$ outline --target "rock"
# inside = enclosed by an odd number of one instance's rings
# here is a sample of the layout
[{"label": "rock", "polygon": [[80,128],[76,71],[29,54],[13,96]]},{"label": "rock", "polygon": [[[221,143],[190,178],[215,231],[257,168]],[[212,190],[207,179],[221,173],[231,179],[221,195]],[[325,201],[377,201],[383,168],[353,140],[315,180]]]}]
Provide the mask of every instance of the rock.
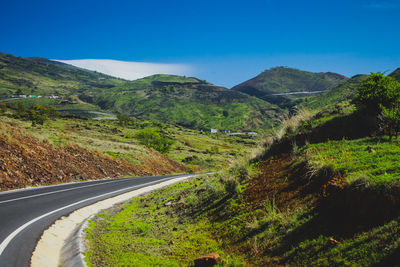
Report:
[{"label": "rock", "polygon": [[167,206],[171,206],[172,205],[172,201],[168,201],[170,202],[167,202],[163,205]]},{"label": "rock", "polygon": [[200,257],[194,260],[194,266],[197,267],[204,267],[213,266],[220,262],[221,261],[220,256],[218,253],[212,253],[205,256]]},{"label": "rock", "polygon": [[331,237],[329,239],[329,243],[333,245],[335,245],[339,243],[338,241]]}]

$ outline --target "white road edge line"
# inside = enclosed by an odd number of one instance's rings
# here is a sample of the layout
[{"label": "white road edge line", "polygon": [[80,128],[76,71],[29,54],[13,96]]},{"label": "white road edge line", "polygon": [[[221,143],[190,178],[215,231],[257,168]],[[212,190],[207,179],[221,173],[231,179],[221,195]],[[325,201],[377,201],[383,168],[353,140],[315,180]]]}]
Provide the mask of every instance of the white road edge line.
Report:
[{"label": "white road edge line", "polygon": [[75,190],[83,188],[106,184],[111,183],[119,182],[122,180],[117,180],[119,181],[111,181],[102,183],[98,183],[84,186],[71,188],[60,190],[37,194],[23,197],[12,199],[8,200],[0,201],[0,204],[16,201],[24,199],[32,198],[40,196],[48,195],[56,193],[68,191]]},{"label": "white road edge line", "polygon": [[97,196],[82,200],[71,204],[57,209],[42,215],[33,219],[22,225],[11,233],[7,238],[3,240],[3,241],[0,245],[0,257],[10,242],[22,231],[27,227],[30,225],[43,218],[60,211],[80,204],[84,202],[109,195],[124,191],[128,191],[135,188],[147,186],[147,185],[159,183],[166,180],[172,179],[175,177],[169,177],[163,179],[139,185],[129,187],[121,189],[107,193]]}]

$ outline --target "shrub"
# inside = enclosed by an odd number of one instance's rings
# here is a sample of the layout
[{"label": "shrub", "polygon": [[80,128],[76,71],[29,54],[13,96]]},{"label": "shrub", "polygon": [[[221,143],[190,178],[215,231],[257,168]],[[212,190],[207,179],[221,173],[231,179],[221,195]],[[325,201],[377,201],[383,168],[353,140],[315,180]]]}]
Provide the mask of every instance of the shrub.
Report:
[{"label": "shrub", "polygon": [[390,108],[394,103],[399,101],[400,95],[400,85],[393,77],[387,76],[383,74],[378,72],[379,73],[371,73],[368,78],[364,81],[358,89],[354,102],[358,107],[358,108],[367,112],[370,114],[376,115],[381,112],[381,107]]},{"label": "shrub", "polygon": [[383,106],[381,106],[382,112],[380,116],[379,117],[381,121],[382,123],[383,121],[383,127],[380,127],[386,130],[387,129],[389,136],[389,140],[392,141],[393,131],[395,134],[396,138],[397,138],[400,128],[400,114],[399,103],[397,102],[389,108],[387,108]]},{"label": "shrub", "polygon": [[7,108],[7,106],[5,104],[1,103],[0,104],[0,114],[4,114],[6,112]]},{"label": "shrub", "polygon": [[128,115],[124,114],[118,114],[117,117],[118,120],[120,125],[123,126],[124,126],[128,125],[131,120],[131,119]]},{"label": "shrub", "polygon": [[18,118],[22,118],[26,117],[26,112],[27,110],[23,102],[22,101],[18,101],[16,109],[16,114],[14,115]]},{"label": "shrub", "polygon": [[27,114],[28,119],[32,122],[32,126],[34,126],[37,124],[43,125],[43,124],[47,119],[56,117],[58,113],[57,112],[54,108],[49,106],[33,105],[29,110]]},{"label": "shrub", "polygon": [[224,181],[224,186],[225,190],[228,194],[233,195],[237,194],[239,190],[238,189],[239,184],[237,180],[234,178],[232,177],[225,180]]},{"label": "shrub", "polygon": [[137,132],[136,137],[140,142],[142,144],[149,148],[153,148],[161,153],[166,154],[172,149],[172,147],[175,142],[166,136],[163,135],[159,132],[152,128],[145,128],[138,133]]}]

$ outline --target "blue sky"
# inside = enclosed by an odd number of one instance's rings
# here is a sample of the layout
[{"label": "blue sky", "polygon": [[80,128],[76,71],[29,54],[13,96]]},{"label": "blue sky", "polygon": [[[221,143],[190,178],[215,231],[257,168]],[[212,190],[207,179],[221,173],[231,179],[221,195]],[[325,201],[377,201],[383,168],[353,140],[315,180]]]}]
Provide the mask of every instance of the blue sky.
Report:
[{"label": "blue sky", "polygon": [[19,1],[2,2],[0,21],[1,25],[0,51],[20,56],[40,56],[52,59],[108,59],[132,61],[188,64],[191,68],[191,74],[211,82],[229,87],[248,79],[269,68],[280,65],[298,68],[311,71],[332,71],[350,76],[355,74],[376,71],[390,71],[400,66],[400,1],[359,0],[349,1],[250,0],[244,1],[233,0],[171,1],[122,1],[83,0]]}]

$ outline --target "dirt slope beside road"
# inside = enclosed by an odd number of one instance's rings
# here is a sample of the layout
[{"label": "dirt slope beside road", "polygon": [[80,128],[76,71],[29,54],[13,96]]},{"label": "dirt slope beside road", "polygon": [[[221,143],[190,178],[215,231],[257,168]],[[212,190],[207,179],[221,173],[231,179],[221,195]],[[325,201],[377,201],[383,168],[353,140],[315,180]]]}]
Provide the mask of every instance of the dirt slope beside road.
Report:
[{"label": "dirt slope beside road", "polygon": [[108,156],[96,151],[91,151],[72,143],[64,146],[56,146],[46,141],[42,141],[30,135],[27,131],[9,123],[0,122],[0,190],[6,190],[23,187],[91,179],[98,179],[108,177],[117,177],[123,175],[158,175],[170,173],[185,172],[187,167],[172,160],[165,156],[150,150],[142,162],[146,162],[145,166],[140,166]]}]

